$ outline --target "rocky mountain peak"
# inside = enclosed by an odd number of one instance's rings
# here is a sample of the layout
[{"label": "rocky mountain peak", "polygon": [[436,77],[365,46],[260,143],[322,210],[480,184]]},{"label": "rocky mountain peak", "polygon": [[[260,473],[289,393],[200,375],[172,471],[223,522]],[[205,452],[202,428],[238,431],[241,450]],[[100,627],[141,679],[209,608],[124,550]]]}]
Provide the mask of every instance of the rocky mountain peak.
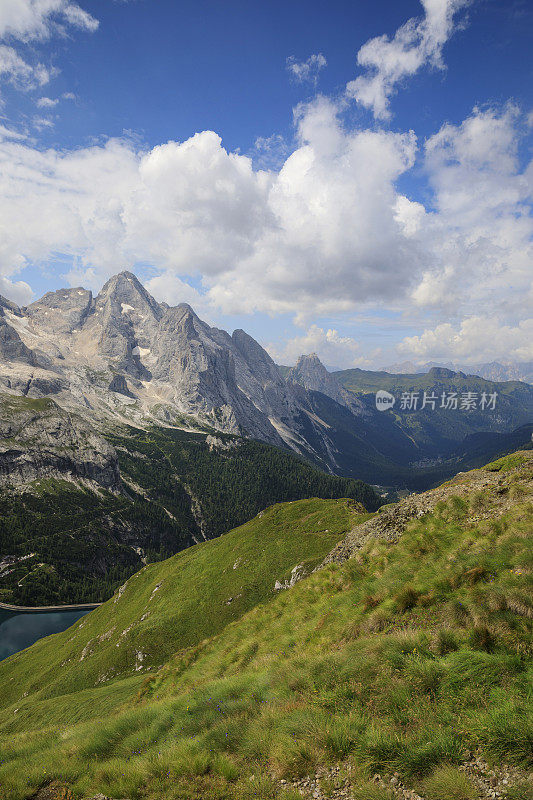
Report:
[{"label": "rocky mountain peak", "polygon": [[[124,271],[110,278],[96,297],[82,287],[53,291],[21,311],[7,302],[0,303],[0,387],[12,393],[40,397],[53,394],[59,405],[89,417],[109,414],[142,422],[149,416],[186,415],[227,432],[244,434],[279,446],[285,444],[300,452],[310,452],[310,448],[323,446],[326,427],[317,420],[305,387],[309,386],[342,402],[342,390],[314,354],[301,360],[291,382],[286,382],[266,350],[243,330],[236,330],[232,336],[203,322],[186,302],[175,306],[156,302],[132,272]],[[315,445],[309,445],[307,437],[311,437]]]},{"label": "rocky mountain peak", "polygon": [[234,345],[249,367],[258,378],[271,380],[273,379],[278,380],[279,372],[274,362],[265,349],[254,339],[242,329],[236,329],[231,338]]},{"label": "rocky mountain peak", "polygon": [[296,383],[311,391],[318,391],[330,397],[340,403],[343,402],[341,387],[336,378],[328,372],[316,353],[313,353],[305,355],[301,355],[296,364],[289,372],[287,378],[289,382]]},{"label": "rocky mountain peak", "polygon": [[328,372],[320,360],[316,352],[300,355],[294,369],[302,371],[317,371],[322,374]]},{"label": "rocky mountain peak", "polygon": [[185,303],[179,303],[175,308],[182,312],[184,314],[188,314],[196,317],[197,316],[194,310],[189,304],[184,302]]},{"label": "rocky mountain peak", "polygon": [[308,389],[326,394],[321,387],[332,386],[339,386],[337,381],[327,370],[315,352],[307,355],[301,355],[295,365],[289,372],[287,379],[293,383],[298,383]]},{"label": "rocky mountain peak", "polygon": [[134,274],[128,271],[123,271],[109,279],[96,298],[96,307],[100,309],[107,309],[112,308],[115,313],[121,313],[126,319],[129,314],[142,316],[147,313],[158,319],[162,316],[163,311],[159,305],[143,286]]},{"label": "rocky mountain peak", "polygon": [[39,327],[51,330],[57,334],[70,334],[81,327],[91,310],[93,303],[92,292],[80,287],[67,289],[62,289],[46,293],[40,300],[34,302],[24,309],[26,314]]}]

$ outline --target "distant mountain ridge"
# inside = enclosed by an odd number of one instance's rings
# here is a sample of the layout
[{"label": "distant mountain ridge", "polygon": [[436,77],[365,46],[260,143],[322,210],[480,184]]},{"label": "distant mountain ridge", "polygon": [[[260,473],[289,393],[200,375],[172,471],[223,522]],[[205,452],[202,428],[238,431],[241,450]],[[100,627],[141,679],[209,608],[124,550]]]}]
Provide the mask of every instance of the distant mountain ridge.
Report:
[{"label": "distant mountain ridge", "polygon": [[508,361],[503,363],[496,361],[471,365],[463,365],[452,362],[429,362],[422,365],[418,365],[411,361],[403,361],[384,367],[382,371],[394,374],[423,374],[428,372],[431,368],[436,366],[443,367],[469,374],[473,374],[491,381],[499,382],[515,380],[533,384],[533,361],[517,362]]}]

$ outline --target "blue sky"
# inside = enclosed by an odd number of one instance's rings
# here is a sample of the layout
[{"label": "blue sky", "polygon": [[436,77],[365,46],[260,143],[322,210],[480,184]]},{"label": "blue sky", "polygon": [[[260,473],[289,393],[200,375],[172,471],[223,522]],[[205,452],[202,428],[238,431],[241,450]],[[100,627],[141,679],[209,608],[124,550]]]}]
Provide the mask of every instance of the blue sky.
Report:
[{"label": "blue sky", "polygon": [[345,2],[210,2],[71,0],[5,0],[0,9],[0,225],[0,292],[22,303],[67,283],[98,289],[108,276],[123,268],[133,269],[159,299],[191,302],[205,319],[226,328],[243,327],[262,341],[280,361],[291,361],[302,351],[316,350],[328,364],[377,366],[397,360],[532,360],[531,166],[533,10],[527,0],[372,0]]}]

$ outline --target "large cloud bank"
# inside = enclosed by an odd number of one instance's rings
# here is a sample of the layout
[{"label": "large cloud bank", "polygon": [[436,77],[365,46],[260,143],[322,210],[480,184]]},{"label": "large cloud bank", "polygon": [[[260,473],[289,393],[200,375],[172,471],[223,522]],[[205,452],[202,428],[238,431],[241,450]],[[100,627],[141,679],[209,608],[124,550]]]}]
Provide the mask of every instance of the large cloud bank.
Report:
[{"label": "large cloud bank", "polygon": [[[446,124],[425,142],[418,142],[414,131],[396,132],[380,127],[348,127],[343,123],[346,95],[336,101],[319,95],[295,111],[295,144],[278,169],[258,169],[248,156],[227,151],[215,131],[203,131],[182,142],[170,141],[148,150],[125,138],[75,150],[39,149],[31,140],[0,125],[0,291],[23,303],[31,297],[31,288],[16,276],[26,266],[63,261],[69,282],[97,287],[113,272],[149,264],[157,273],[148,286],[158,298],[173,302],[185,300],[228,313],[289,313],[308,331],[288,345],[287,354],[298,345],[316,343],[334,361],[334,348],[359,359],[358,343],[315,320],[378,305],[402,314],[406,324],[416,325],[424,333],[404,339],[399,350],[420,358],[502,357],[533,358],[530,316],[532,304],[533,222],[531,213],[533,165],[519,158],[521,140],[528,132],[528,118],[514,105],[475,109],[461,124]],[[367,71],[348,86],[348,94],[383,118],[389,114],[389,99],[400,81],[425,65],[442,66],[442,47],[455,28],[463,0],[424,0],[425,17],[409,21],[392,36],[370,40],[359,53],[359,62]],[[0,36],[18,37],[19,41],[42,39],[70,24],[91,31],[98,23],[69,0],[7,0],[0,11]],[[425,206],[404,195],[397,185],[416,163],[424,177]],[[37,72],[26,78],[39,82]]]}]

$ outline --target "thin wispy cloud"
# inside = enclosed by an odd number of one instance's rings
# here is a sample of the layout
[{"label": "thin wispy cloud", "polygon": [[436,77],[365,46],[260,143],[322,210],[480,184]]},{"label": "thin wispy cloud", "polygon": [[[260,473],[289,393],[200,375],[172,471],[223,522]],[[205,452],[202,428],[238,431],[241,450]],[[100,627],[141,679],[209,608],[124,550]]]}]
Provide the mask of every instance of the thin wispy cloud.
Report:
[{"label": "thin wispy cloud", "polygon": [[58,103],[60,101],[56,98],[42,97],[37,100],[36,105],[40,108],[45,109],[49,109],[55,107]]},{"label": "thin wispy cloud", "polygon": [[298,83],[309,83],[316,87],[320,71],[327,66],[327,61],[325,57],[321,52],[317,54],[312,54],[307,60],[299,61],[293,56],[288,57],[286,61],[286,67],[293,80]]},{"label": "thin wispy cloud", "polygon": [[7,81],[14,87],[22,91],[28,91],[46,85],[54,74],[52,70],[38,62],[31,65],[22,58],[13,47],[0,44],[0,81]]}]

